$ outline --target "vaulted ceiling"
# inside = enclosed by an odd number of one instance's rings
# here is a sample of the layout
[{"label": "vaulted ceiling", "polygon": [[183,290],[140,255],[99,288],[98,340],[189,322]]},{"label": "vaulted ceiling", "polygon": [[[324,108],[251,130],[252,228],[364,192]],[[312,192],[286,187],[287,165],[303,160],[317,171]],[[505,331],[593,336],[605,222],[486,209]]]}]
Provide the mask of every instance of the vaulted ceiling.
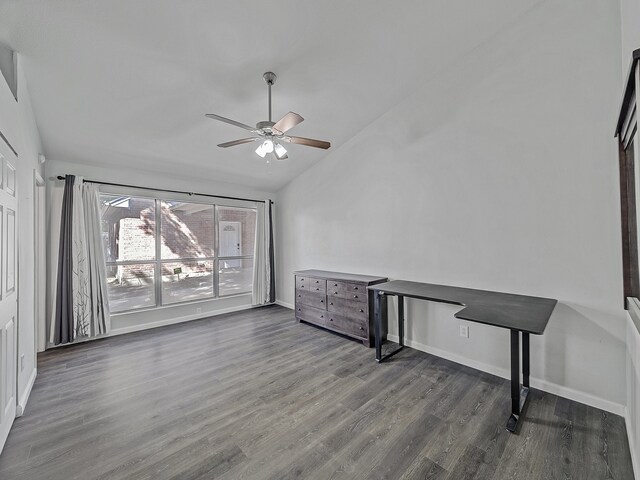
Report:
[{"label": "vaulted ceiling", "polygon": [[246,136],[243,130],[205,118],[204,113],[216,113],[251,125],[267,117],[267,90],[261,74],[271,69],[279,76],[273,91],[274,120],[291,110],[306,118],[291,134],[331,141],[335,150],[406,96],[420,88],[426,80],[472,53],[474,48],[512,23],[542,0],[404,0],[400,1],[290,0],[286,1],[136,0],[0,0],[0,40],[20,52],[45,153],[49,159],[150,170],[169,174],[231,182],[268,190],[277,190],[331,152],[291,144],[289,160],[267,164],[254,153],[254,143],[221,150],[216,144]]}]

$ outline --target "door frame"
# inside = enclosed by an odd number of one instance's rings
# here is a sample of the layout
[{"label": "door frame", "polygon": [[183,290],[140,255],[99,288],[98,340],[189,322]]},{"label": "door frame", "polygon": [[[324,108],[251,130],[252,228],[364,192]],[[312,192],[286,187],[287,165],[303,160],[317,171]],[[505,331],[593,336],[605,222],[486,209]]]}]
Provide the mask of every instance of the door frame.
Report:
[{"label": "door frame", "polygon": [[34,291],[34,340],[35,344],[34,353],[34,364],[37,368],[37,353],[45,350],[46,346],[46,256],[46,222],[45,218],[46,212],[46,196],[45,181],[36,168],[33,170],[34,214]]}]

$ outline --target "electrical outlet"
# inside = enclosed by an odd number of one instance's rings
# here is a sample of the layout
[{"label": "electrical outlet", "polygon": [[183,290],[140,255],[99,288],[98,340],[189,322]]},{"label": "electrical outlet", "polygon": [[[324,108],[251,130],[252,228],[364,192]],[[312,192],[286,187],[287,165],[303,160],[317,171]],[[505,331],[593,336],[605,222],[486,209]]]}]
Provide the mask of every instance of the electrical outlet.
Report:
[{"label": "electrical outlet", "polygon": [[22,372],[24,369],[24,364],[25,356],[26,355],[22,354],[20,356],[20,371]]},{"label": "electrical outlet", "polygon": [[460,336],[465,338],[469,338],[469,329],[468,325],[463,325],[462,323],[459,327]]},{"label": "electrical outlet", "polygon": [[196,309],[196,313],[202,313],[202,309],[201,307],[197,307]]}]

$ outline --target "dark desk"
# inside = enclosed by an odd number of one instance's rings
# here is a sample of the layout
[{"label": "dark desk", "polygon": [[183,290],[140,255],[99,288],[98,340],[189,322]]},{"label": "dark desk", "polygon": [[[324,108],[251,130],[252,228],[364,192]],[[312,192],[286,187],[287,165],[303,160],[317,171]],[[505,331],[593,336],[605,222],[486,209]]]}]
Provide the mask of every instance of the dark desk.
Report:
[{"label": "dark desk", "polygon": [[[510,333],[512,412],[507,423],[507,430],[515,433],[520,415],[529,394],[530,360],[529,334],[542,335],[557,302],[555,299],[528,296],[406,281],[391,281],[368,287],[374,294],[374,324],[376,359],[379,363],[400,351],[404,346],[404,297],[465,306],[453,316],[461,319],[508,329]],[[398,326],[399,348],[383,356],[382,351],[381,310],[382,298],[391,295],[398,296]],[[522,371],[523,379],[521,386],[519,365],[520,353],[520,333],[522,333]]]}]

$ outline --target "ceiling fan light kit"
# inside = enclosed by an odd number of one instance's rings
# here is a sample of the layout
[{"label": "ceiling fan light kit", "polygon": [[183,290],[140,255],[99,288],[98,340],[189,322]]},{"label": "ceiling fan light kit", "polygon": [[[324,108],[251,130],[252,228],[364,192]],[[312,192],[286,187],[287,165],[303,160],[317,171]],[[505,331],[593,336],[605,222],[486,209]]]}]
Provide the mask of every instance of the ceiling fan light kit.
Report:
[{"label": "ceiling fan light kit", "polygon": [[[288,158],[287,151],[283,146],[276,142],[270,139],[266,139],[255,151],[260,157],[264,158],[269,154],[273,154],[277,160],[284,160]],[[267,157],[267,163],[270,163],[270,159]]]},{"label": "ceiling fan light kit", "polygon": [[245,124],[214,114],[206,114],[207,117],[251,131],[255,136],[222,143],[217,146],[224,148],[251,142],[260,141],[260,146],[254,151],[262,158],[266,158],[269,164],[272,157],[278,160],[284,160],[288,158],[287,151],[281,142],[292,143],[324,149],[330,148],[330,142],[300,137],[285,135],[289,130],[304,121],[303,117],[293,112],[288,113],[276,122],[272,122],[271,115],[272,110],[271,95],[271,88],[274,84],[277,77],[274,72],[267,72],[262,75],[268,86],[268,108],[269,120],[258,122],[255,128]]}]

